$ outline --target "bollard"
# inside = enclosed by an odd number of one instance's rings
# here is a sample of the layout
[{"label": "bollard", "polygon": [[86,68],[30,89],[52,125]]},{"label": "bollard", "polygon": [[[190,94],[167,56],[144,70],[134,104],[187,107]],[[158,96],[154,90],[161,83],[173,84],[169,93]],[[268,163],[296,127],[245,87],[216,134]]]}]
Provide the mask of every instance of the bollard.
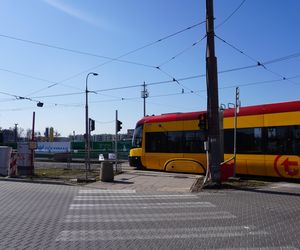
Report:
[{"label": "bollard", "polygon": [[103,162],[101,163],[100,176],[100,180],[104,182],[110,182],[114,181],[114,177],[113,164],[112,162]]}]

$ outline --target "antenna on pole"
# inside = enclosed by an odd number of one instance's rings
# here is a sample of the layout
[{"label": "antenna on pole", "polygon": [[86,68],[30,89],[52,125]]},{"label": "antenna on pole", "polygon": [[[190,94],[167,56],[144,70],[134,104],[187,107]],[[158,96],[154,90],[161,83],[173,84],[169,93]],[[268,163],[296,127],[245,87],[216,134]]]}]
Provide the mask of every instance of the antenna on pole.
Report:
[{"label": "antenna on pole", "polygon": [[150,97],[149,96],[149,93],[147,89],[146,90],[146,85],[144,80],[143,87],[143,91],[141,91],[141,96],[144,100],[144,107],[143,105],[144,109],[144,116],[146,116],[146,98]]}]

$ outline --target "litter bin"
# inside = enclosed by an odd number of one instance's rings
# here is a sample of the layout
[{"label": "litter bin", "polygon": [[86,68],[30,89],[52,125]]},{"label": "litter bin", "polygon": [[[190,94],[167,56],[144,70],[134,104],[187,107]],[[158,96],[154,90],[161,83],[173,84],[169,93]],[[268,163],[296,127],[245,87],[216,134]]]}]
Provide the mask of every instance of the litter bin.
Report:
[{"label": "litter bin", "polygon": [[12,148],[10,147],[4,146],[0,146],[0,175],[6,176],[8,175],[8,171],[10,167],[10,161]]},{"label": "litter bin", "polygon": [[112,162],[103,162],[101,163],[100,176],[100,180],[104,182],[110,182],[114,181],[114,177],[113,164]]}]

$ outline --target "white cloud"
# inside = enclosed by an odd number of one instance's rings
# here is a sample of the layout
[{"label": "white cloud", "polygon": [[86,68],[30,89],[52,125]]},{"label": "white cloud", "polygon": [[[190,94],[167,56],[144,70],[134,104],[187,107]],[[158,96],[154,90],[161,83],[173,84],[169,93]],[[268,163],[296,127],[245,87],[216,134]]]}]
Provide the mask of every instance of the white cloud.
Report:
[{"label": "white cloud", "polygon": [[71,16],[81,20],[92,25],[102,28],[106,28],[104,26],[100,24],[100,20],[97,19],[92,17],[85,13],[77,9],[76,8],[65,3],[60,0],[43,0],[44,2],[53,7]]}]

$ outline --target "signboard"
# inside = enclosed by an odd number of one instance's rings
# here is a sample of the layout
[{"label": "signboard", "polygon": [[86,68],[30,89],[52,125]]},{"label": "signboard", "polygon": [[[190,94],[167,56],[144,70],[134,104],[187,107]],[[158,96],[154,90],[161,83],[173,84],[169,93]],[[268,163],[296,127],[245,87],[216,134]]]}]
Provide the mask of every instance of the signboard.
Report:
[{"label": "signboard", "polygon": [[35,152],[42,153],[50,153],[65,152],[69,152],[71,147],[71,143],[69,142],[38,142],[37,144],[37,148],[35,151]]}]

